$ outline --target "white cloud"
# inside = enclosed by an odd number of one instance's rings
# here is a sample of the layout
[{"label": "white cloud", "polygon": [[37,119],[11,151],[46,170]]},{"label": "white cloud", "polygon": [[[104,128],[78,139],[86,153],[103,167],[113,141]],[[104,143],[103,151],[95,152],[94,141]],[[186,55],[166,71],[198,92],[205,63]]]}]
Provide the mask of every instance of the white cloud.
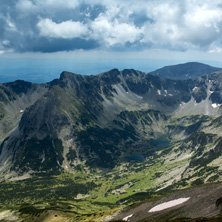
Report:
[{"label": "white cloud", "polygon": [[199,45],[205,47],[207,47],[215,41],[219,39],[221,35],[221,29],[218,27],[220,26],[222,21],[221,10],[218,8],[212,8],[207,5],[203,5],[199,6],[189,5],[188,9],[185,15],[184,16],[184,33],[183,38],[180,39],[186,41],[187,41],[194,45]]},{"label": "white cloud", "polygon": [[86,36],[88,31],[87,27],[83,24],[77,21],[77,22],[69,20],[61,23],[56,23],[54,22],[50,19],[42,19],[37,25],[40,31],[40,35],[42,36],[54,38],[60,38],[69,39]]},{"label": "white cloud", "polygon": [[208,51],[210,53],[222,53],[222,46],[221,48],[219,47],[215,48],[214,48]]},{"label": "white cloud", "polygon": [[23,12],[26,11],[30,12],[36,8],[36,6],[29,0],[18,0],[17,5],[16,3],[16,8]]},{"label": "white cloud", "polygon": [[112,46],[118,44],[123,45],[128,42],[131,43],[135,42],[135,41],[140,39],[142,34],[142,30],[129,23],[121,23],[116,19],[112,20],[114,21],[110,21],[108,20],[110,19],[103,15],[101,15],[93,22],[92,22],[91,26],[94,38],[99,39],[97,40],[102,41],[108,46]]},{"label": "white cloud", "polygon": [[64,8],[71,9],[75,8],[79,5],[79,1],[77,0],[32,0],[34,1],[28,0],[19,0],[17,3],[16,7],[20,10],[24,12],[24,11],[28,11],[29,13],[32,12],[28,10],[35,10],[37,11],[60,8]]},{"label": "white cloud", "polygon": [[[3,20],[5,20],[7,25],[2,24],[7,31],[4,38],[13,42],[12,31],[19,37],[25,41],[34,39],[33,44],[42,39],[38,37],[54,38],[69,39],[78,37],[87,40],[91,39],[96,46],[106,50],[113,46],[122,48],[129,47],[131,43],[135,50],[137,45],[141,50],[141,45],[145,49],[178,50],[176,51],[199,50],[207,52],[220,52],[222,31],[222,18],[221,13],[222,9],[221,0],[183,0],[179,1],[171,0],[108,0],[104,1],[98,0],[18,0],[15,8],[10,8],[9,12],[5,14]],[[91,48],[86,43],[86,47]],[[31,49],[36,47],[29,46]],[[16,46],[20,44],[15,43]]]},{"label": "white cloud", "polygon": [[14,52],[14,50],[12,49],[6,49],[8,50],[4,49],[1,50],[0,48],[0,55]]},{"label": "white cloud", "polygon": [[211,44],[219,39],[221,35],[221,25],[222,21],[221,10],[217,5],[203,3],[202,1],[195,1],[195,2],[187,0],[185,1],[181,1],[176,3],[171,1],[166,1],[152,6],[151,9],[147,9],[147,13],[154,21],[154,23],[146,23],[144,26],[144,38],[142,41],[145,43],[149,43],[155,47],[160,47],[177,49],[182,50],[202,48],[208,48]]},{"label": "white cloud", "polygon": [[149,43],[155,46],[159,46],[163,47],[165,45],[169,45],[170,42],[173,47],[181,37],[180,26],[180,24],[178,24],[178,15],[180,11],[177,5],[170,5],[166,3],[163,3],[163,4],[152,7],[152,11],[149,10],[147,13],[149,13],[154,22],[152,23],[147,22],[144,26],[144,36],[145,36],[143,40],[144,43]]},{"label": "white cloud", "polygon": [[63,8],[67,8],[71,9],[76,8],[79,4],[78,0],[42,0],[44,1],[35,0],[36,5],[38,5],[42,7],[46,7],[61,8],[61,7]]},{"label": "white cloud", "polygon": [[8,17],[6,20],[6,21],[8,25],[8,30],[15,31],[17,30],[16,27],[15,23]]},{"label": "white cloud", "polygon": [[10,45],[10,41],[8,40],[3,40],[1,43],[1,45],[5,47],[6,45],[6,47]]}]

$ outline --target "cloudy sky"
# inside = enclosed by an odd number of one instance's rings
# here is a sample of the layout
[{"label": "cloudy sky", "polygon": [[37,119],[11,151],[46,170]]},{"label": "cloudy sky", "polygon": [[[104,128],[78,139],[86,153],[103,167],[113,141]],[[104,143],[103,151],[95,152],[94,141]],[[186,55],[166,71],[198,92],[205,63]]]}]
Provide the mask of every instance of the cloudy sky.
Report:
[{"label": "cloudy sky", "polygon": [[39,81],[47,81],[59,76],[60,72],[64,70],[85,74],[96,74],[112,68],[133,68],[148,72],[165,65],[194,61],[205,62],[209,64],[222,67],[222,21],[222,4],[221,0],[130,0],[0,0],[0,80],[2,81],[20,77],[28,80]]}]

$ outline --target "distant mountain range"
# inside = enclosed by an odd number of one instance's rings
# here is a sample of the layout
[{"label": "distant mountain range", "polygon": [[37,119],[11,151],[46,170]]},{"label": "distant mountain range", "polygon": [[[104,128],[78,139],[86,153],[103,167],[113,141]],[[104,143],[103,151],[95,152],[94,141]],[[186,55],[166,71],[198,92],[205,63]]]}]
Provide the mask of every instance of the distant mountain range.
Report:
[{"label": "distant mountain range", "polygon": [[[16,176],[45,174],[58,175],[66,173],[74,174],[80,172],[91,176],[99,172],[108,172],[118,185],[112,186],[103,190],[105,198],[118,193],[120,197],[116,203],[130,203],[131,198],[138,192],[154,192],[171,190],[203,184],[221,181],[222,175],[221,163],[222,159],[222,70],[197,63],[189,63],[165,68],[150,74],[130,69],[126,69],[122,71],[115,69],[97,75],[87,76],[79,75],[64,71],[59,78],[45,84],[35,84],[19,80],[14,82],[0,84],[0,176],[2,180]],[[184,80],[169,79],[172,77],[183,76]],[[128,182],[122,183],[122,178],[128,178]],[[208,69],[210,73],[202,76]],[[100,179],[101,175],[94,177]],[[106,182],[111,183],[112,179]],[[163,78],[164,74],[168,78]],[[116,175],[126,175],[121,177]]]},{"label": "distant mountain range", "polygon": [[188,78],[194,79],[202,76],[208,74],[222,70],[222,68],[218,68],[207,65],[202,63],[194,62],[188,62],[190,63],[180,64],[178,65],[166,66],[162,68],[156,70],[152,72],[151,73],[159,76],[165,78],[180,80],[181,80],[190,79]]},{"label": "distant mountain range", "polygon": [[[196,79],[180,80],[164,79],[156,75],[133,70],[125,70],[121,71],[114,69],[107,72],[93,76],[83,76],[63,71],[60,78],[45,84],[34,84],[22,81],[0,84],[1,110],[1,118],[0,125],[1,137],[0,162],[2,171],[11,170],[20,172],[58,170],[75,170],[83,164],[87,167],[94,168],[100,167],[105,168],[112,168],[117,164],[127,159],[124,158],[131,154],[142,153],[145,158],[153,147],[150,141],[159,137],[187,139],[199,130],[205,119],[201,119],[198,115],[207,115],[211,118],[219,116],[221,112],[222,96],[222,72],[216,72]],[[202,74],[202,67],[209,67],[196,63],[179,65],[176,70],[199,70]],[[190,119],[190,115],[197,115],[196,120],[192,120],[190,124],[183,125],[179,119],[171,126],[171,121],[176,118],[185,118]],[[175,65],[167,70],[175,70]]]}]

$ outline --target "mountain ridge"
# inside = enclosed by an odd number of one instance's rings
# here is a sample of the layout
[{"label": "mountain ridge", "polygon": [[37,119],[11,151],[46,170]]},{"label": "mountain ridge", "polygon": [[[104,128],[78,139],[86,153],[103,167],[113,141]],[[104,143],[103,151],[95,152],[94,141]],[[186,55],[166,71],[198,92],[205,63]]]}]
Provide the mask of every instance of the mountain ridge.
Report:
[{"label": "mountain ridge", "polygon": [[[220,106],[222,103],[222,98],[220,90],[222,72],[215,73],[210,75],[204,76],[195,80],[176,80],[164,79],[152,74],[145,73],[131,69],[120,71],[115,68],[109,71],[95,76],[84,76],[67,72],[63,72],[59,78],[49,83],[35,86],[42,87],[45,89],[32,105],[27,108],[21,116],[18,126],[2,144],[2,153],[12,153],[8,156],[1,157],[1,166],[9,158],[14,170],[20,170],[24,167],[23,171],[36,170],[51,170],[52,165],[54,170],[63,169],[70,165],[70,169],[79,164],[88,163],[88,166],[113,167],[120,161],[117,156],[124,156],[128,155],[129,151],[124,151],[124,146],[138,147],[138,143],[145,151],[145,146],[151,146],[147,140],[154,138],[158,135],[163,136],[168,134],[164,127],[164,121],[161,116],[184,116],[194,113],[197,115],[209,114],[216,117],[221,113]],[[143,117],[149,109],[151,113],[160,112],[155,118],[148,116],[152,124],[149,124],[147,119],[142,122],[139,120],[132,122],[130,118],[135,118],[138,114],[137,111],[141,111],[139,118]],[[53,153],[54,157],[53,164],[42,164],[47,159],[44,155],[47,153]],[[25,95],[27,91],[20,91],[20,87],[14,86],[14,92],[22,93],[19,98]],[[43,148],[48,144],[46,149],[44,148],[39,155],[39,142]],[[75,153],[71,162],[66,158],[72,154],[68,153]],[[31,147],[35,147],[37,153],[33,156]],[[29,164],[37,158],[38,160],[34,166]],[[130,117],[122,116],[125,110]],[[103,142],[101,144],[100,137],[104,134]],[[33,87],[28,83],[20,82],[30,87]],[[110,141],[109,135],[113,135],[113,141]],[[13,86],[13,82],[5,85],[8,86]],[[104,163],[104,157],[108,158]],[[127,144],[128,139],[132,142]],[[23,162],[24,155],[27,155]]]},{"label": "mountain ridge", "polygon": [[209,65],[203,64],[205,63],[193,62],[189,62],[187,63],[175,65],[167,66],[164,67],[151,72],[152,73],[157,75],[161,77],[173,79],[181,80],[190,79],[188,78],[194,79],[202,76],[208,74],[222,70],[222,68],[213,67]]}]

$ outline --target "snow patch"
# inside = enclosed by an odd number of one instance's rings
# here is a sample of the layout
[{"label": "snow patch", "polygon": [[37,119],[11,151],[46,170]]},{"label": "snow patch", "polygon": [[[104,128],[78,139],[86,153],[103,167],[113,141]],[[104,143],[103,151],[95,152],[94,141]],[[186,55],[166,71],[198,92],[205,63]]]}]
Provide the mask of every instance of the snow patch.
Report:
[{"label": "snow patch", "polygon": [[194,91],[195,91],[199,88],[197,87],[195,87],[191,90]]},{"label": "snow patch", "polygon": [[166,94],[168,93],[167,90],[164,90]]},{"label": "snow patch", "polygon": [[157,92],[160,96],[161,95],[161,91],[159,90],[157,90]]},{"label": "snow patch", "polygon": [[24,111],[25,110],[20,110],[20,113],[23,113]]},{"label": "snow patch", "polygon": [[212,103],[214,104],[210,105],[214,108],[217,108],[221,106],[221,104]]},{"label": "snow patch", "polygon": [[156,192],[157,192],[167,187],[169,185],[167,184],[165,185],[164,186],[157,189]]},{"label": "snow patch", "polygon": [[189,200],[191,198],[189,197],[185,198],[181,198],[166,202],[163,203],[156,206],[152,208],[148,211],[149,213],[154,212],[160,211],[176,206],[181,204]]},{"label": "snow patch", "polygon": [[127,221],[134,215],[132,214],[128,216],[124,218],[123,217],[123,221]]}]

